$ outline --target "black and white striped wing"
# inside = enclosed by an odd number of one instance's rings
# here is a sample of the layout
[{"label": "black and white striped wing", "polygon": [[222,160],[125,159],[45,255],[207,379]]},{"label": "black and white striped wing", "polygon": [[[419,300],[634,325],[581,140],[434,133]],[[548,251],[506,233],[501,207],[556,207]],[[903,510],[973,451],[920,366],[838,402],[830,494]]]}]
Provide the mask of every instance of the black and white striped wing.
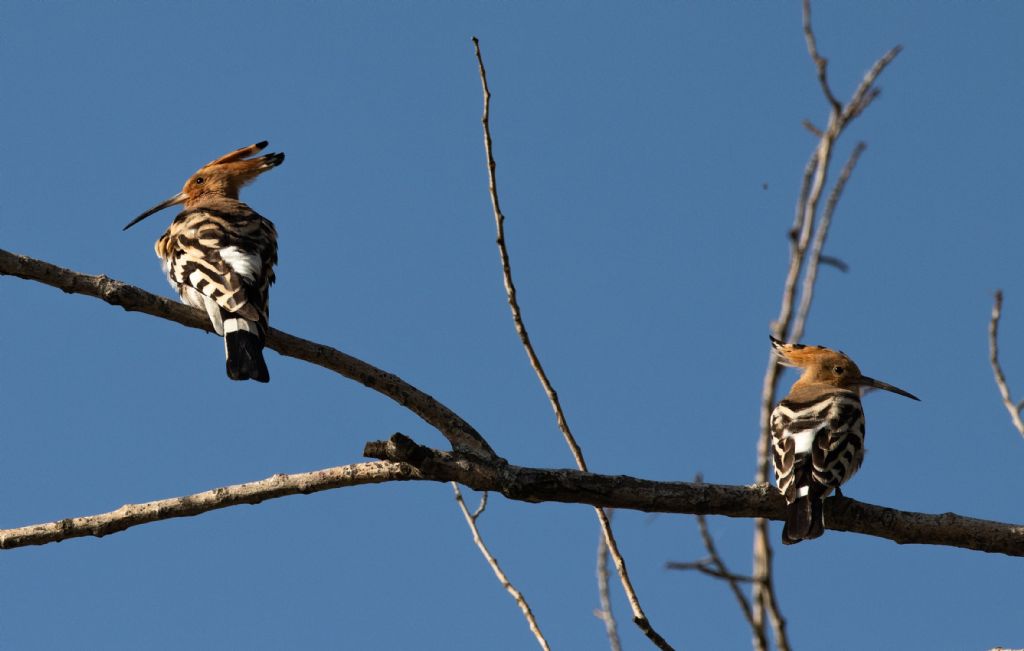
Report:
[{"label": "black and white striped wing", "polygon": [[837,488],[851,478],[859,469],[864,457],[865,424],[863,411],[859,398],[852,394],[846,392],[834,395],[829,407],[827,418],[827,426],[820,435],[815,438],[812,448],[813,476],[815,481],[831,489]]},{"label": "black and white striped wing", "polygon": [[850,391],[836,391],[822,394],[813,399],[801,402],[782,400],[772,413],[773,457],[777,485],[789,503],[808,493],[813,483],[814,493],[823,497],[849,479],[858,469],[863,458],[864,420],[859,398]]},{"label": "black and white striped wing", "polygon": [[824,416],[828,409],[828,398],[802,403],[782,400],[773,412],[771,420],[773,451],[773,462],[777,485],[781,493],[786,497],[787,503],[792,503],[798,496],[797,478],[806,476],[805,469],[811,461],[811,445],[827,424]]},{"label": "black and white striped wing", "polygon": [[223,311],[256,324],[265,332],[268,316],[268,290],[274,279],[273,265],[276,261],[276,234],[271,223],[250,210],[232,215],[206,209],[181,212],[157,244],[157,253],[161,258],[169,281],[186,303],[206,310],[218,334],[223,334]]}]

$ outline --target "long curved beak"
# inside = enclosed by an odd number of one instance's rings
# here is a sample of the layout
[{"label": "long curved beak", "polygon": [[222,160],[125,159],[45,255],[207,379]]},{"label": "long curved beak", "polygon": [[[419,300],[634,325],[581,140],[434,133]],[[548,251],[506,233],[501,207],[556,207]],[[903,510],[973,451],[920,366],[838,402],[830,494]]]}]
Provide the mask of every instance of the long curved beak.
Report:
[{"label": "long curved beak", "polygon": [[122,231],[126,230],[151,215],[173,205],[183,203],[187,198],[183,192],[182,192],[157,205],[138,216],[126,225]]},{"label": "long curved beak", "polygon": [[908,392],[887,383],[868,377],[862,376],[860,380],[861,385],[885,390],[904,396],[917,401],[920,401],[920,399]]}]

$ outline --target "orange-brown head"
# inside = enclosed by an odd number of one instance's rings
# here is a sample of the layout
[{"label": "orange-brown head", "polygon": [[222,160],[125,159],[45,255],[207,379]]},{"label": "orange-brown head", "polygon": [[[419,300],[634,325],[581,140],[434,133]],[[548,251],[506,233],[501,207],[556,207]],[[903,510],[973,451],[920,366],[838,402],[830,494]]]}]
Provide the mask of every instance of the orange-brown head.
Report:
[{"label": "orange-brown head", "polygon": [[804,387],[831,387],[860,392],[861,387],[869,387],[883,389],[916,400],[920,399],[910,393],[884,382],[863,375],[857,365],[845,353],[819,346],[809,346],[798,344],[786,344],[770,336],[772,345],[782,364],[802,369],[802,375],[793,386],[792,393]]},{"label": "orange-brown head", "polygon": [[141,214],[124,227],[124,231],[151,215],[173,205],[184,204],[186,208],[192,208],[216,198],[238,199],[240,189],[264,172],[281,164],[286,156],[282,153],[272,153],[256,158],[247,158],[258,153],[268,145],[267,140],[235,150],[203,166],[188,179],[181,192]]}]

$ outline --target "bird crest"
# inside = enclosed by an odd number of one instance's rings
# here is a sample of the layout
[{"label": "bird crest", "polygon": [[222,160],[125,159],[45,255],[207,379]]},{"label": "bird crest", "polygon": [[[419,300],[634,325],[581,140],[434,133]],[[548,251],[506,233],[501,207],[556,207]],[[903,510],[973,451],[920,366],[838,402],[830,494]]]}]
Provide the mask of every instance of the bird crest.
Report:
[{"label": "bird crest", "polygon": [[238,199],[240,189],[261,174],[281,164],[286,156],[282,153],[271,153],[255,158],[250,158],[261,151],[269,144],[266,140],[235,150],[216,159],[200,168],[188,179],[179,193],[138,216],[123,228],[125,230],[153,214],[173,205],[184,204],[186,209],[192,208],[217,198]]},{"label": "bird crest", "polygon": [[884,382],[863,375],[857,365],[843,352],[819,346],[812,346],[783,342],[770,336],[773,349],[783,365],[800,368],[804,371],[793,387],[793,391],[812,386],[833,387],[855,391],[865,388],[879,388],[917,400],[912,394]]}]

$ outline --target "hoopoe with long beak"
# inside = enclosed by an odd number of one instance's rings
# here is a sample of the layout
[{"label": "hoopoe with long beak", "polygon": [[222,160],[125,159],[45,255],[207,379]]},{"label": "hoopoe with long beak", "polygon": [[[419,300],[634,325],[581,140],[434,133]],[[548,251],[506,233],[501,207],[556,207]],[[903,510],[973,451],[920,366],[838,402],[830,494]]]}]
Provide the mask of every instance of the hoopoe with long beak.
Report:
[{"label": "hoopoe with long beak", "polygon": [[263,141],[227,154],[203,166],[188,179],[181,192],[141,214],[125,226],[124,231],[149,216],[172,205],[185,204],[183,209],[156,243],[155,249],[170,283],[185,303],[206,311],[216,332],[224,338],[227,376],[234,380],[270,381],[262,351],[268,327],[268,289],[275,279],[273,268],[277,261],[277,237],[274,225],[239,200],[239,189],[261,174],[281,164],[285,157],[283,153],[273,153],[250,159],[269,144]]},{"label": "hoopoe with long beak", "polygon": [[879,388],[916,400],[916,396],[894,386],[863,375],[857,365],[842,352],[818,346],[786,344],[771,336],[771,343],[782,364],[802,369],[802,374],[788,394],[776,407],[771,416],[773,459],[777,486],[786,499],[788,507],[782,538],[784,545],[820,537],[824,533],[823,500],[834,491],[841,497],[840,486],[856,473],[864,458],[865,420],[860,398],[862,388]]}]

